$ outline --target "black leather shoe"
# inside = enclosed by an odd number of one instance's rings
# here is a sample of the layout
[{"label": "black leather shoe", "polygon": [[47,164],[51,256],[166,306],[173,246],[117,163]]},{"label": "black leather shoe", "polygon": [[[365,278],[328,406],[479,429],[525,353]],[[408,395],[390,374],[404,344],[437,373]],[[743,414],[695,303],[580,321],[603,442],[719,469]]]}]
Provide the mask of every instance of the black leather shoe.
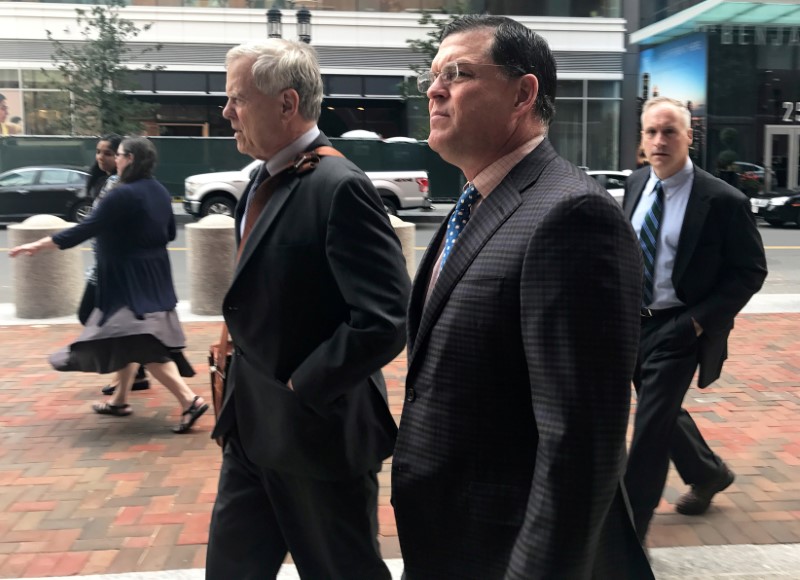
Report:
[{"label": "black leather shoe", "polygon": [[[137,391],[146,390],[150,388],[149,382],[148,378],[143,380],[133,382],[132,391]],[[101,389],[102,394],[107,395],[112,395],[116,389],[116,385],[107,385]]]},{"label": "black leather shoe", "polygon": [[705,513],[709,507],[714,496],[729,487],[735,481],[735,475],[727,466],[723,464],[723,471],[713,480],[704,484],[693,484],[689,491],[680,496],[676,502],[675,509],[678,513],[686,515],[699,515]]}]

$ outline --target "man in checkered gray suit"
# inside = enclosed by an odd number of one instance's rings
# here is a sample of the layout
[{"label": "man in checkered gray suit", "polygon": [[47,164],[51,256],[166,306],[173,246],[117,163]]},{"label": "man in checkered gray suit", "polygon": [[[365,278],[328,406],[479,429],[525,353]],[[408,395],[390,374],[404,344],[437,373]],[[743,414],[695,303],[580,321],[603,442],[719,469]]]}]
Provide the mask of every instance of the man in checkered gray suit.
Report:
[{"label": "man in checkered gray suit", "polygon": [[616,202],[585,173],[558,156],[545,136],[554,112],[556,73],[554,60],[545,40],[522,25],[505,17],[466,16],[446,26],[430,72],[419,76],[419,87],[429,97],[431,148],[462,170],[469,182],[452,213],[433,239],[419,269],[410,304],[407,386],[392,472],[393,502],[407,579],[648,579],[654,577],[634,530],[621,479],[625,465],[625,438],[639,331],[642,271],[637,239]]}]

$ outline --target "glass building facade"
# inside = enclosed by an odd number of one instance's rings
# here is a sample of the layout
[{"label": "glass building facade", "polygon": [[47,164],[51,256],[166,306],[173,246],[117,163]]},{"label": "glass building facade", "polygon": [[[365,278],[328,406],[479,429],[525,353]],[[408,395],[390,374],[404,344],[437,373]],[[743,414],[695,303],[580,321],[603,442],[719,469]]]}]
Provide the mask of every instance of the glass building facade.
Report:
[{"label": "glass building facade", "polygon": [[[428,138],[427,100],[408,88],[414,84],[411,66],[425,62],[425,55],[413,52],[406,42],[415,36],[424,39],[433,26],[420,26],[421,11],[458,10],[513,15],[547,37],[554,34],[556,41],[550,40],[558,65],[559,75],[555,118],[549,135],[560,152],[575,164],[595,169],[619,169],[619,149],[624,22],[620,18],[620,0],[460,0],[323,0],[308,2],[277,0],[131,0],[140,22],[152,21],[161,38],[171,38],[157,51],[154,44],[137,40],[136,52],[149,47],[146,59],[156,70],[134,71],[125,90],[138,99],[155,105],[153,118],[143,120],[148,135],[225,137],[232,135],[230,124],[221,114],[226,101],[224,61],[228,47],[266,31],[265,8],[281,8],[287,37],[294,33],[295,11],[304,6],[312,11],[312,45],[316,47],[323,72],[324,98],[319,127],[332,138],[354,129],[373,131],[385,138],[400,136]],[[70,134],[69,95],[55,70],[42,71],[51,64],[52,43],[41,39],[41,27],[63,29],[74,20],[74,7],[57,6],[58,2],[40,2],[42,17],[31,18],[27,34],[22,24],[9,24],[21,30],[20,40],[0,40],[0,93],[6,97],[10,115],[28,136]],[[219,16],[220,24],[210,32],[219,36],[206,43],[202,27]],[[342,33],[353,39],[353,46],[342,45]],[[560,17],[553,19],[537,22],[536,17]],[[368,13],[380,13],[376,19]]]},{"label": "glass building facade", "polygon": [[707,171],[729,180],[750,196],[765,191],[779,192],[800,190],[800,14],[797,3],[730,1],[712,3],[668,1],[640,2],[640,20],[646,26],[630,34],[639,51],[639,72],[636,93],[639,103],[656,94],[678,98],[691,106],[694,132],[692,159]]},{"label": "glass building facade", "polygon": [[[196,7],[267,9],[273,7],[281,9],[298,9],[302,7],[315,11],[413,12],[431,11],[436,12],[446,11],[450,13],[482,13],[524,16],[604,17],[621,18],[621,0],[310,0],[306,1],[278,0],[129,0],[127,4],[135,6]],[[76,0],[75,4],[91,4],[94,2],[83,0]],[[45,2],[59,3],[59,0],[41,0]]]}]

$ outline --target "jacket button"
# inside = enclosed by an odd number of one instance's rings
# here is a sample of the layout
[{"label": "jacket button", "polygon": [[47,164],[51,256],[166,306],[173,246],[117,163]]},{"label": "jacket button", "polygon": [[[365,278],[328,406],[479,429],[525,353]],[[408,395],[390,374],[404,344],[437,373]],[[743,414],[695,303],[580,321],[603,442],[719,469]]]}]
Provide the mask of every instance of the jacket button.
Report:
[{"label": "jacket button", "polygon": [[229,312],[233,312],[238,310],[238,307],[234,306],[227,306],[226,305],[225,310]]},{"label": "jacket button", "polygon": [[413,387],[409,387],[406,392],[406,400],[407,402],[411,402],[415,400],[416,396],[416,395],[415,391]]},{"label": "jacket button", "polygon": [[242,356],[243,358],[244,354],[240,347],[234,347],[234,351],[237,356]]}]

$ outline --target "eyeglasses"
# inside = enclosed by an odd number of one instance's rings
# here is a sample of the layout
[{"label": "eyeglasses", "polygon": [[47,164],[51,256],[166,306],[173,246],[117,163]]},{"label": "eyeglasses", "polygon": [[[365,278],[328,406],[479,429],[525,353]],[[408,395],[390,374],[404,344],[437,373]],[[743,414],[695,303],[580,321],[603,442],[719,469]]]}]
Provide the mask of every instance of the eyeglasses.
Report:
[{"label": "eyeglasses", "polygon": [[420,92],[425,94],[438,78],[441,78],[442,82],[445,87],[449,87],[452,83],[472,77],[468,70],[461,70],[458,66],[484,66],[501,67],[507,70],[513,70],[521,76],[525,74],[524,70],[519,66],[485,63],[466,63],[450,62],[443,66],[438,73],[430,71],[420,74],[417,78],[417,87]]},{"label": "eyeglasses", "polygon": [[117,152],[116,154],[115,152],[115,158],[122,157],[126,157],[130,155],[130,153],[125,152],[121,153]]}]

